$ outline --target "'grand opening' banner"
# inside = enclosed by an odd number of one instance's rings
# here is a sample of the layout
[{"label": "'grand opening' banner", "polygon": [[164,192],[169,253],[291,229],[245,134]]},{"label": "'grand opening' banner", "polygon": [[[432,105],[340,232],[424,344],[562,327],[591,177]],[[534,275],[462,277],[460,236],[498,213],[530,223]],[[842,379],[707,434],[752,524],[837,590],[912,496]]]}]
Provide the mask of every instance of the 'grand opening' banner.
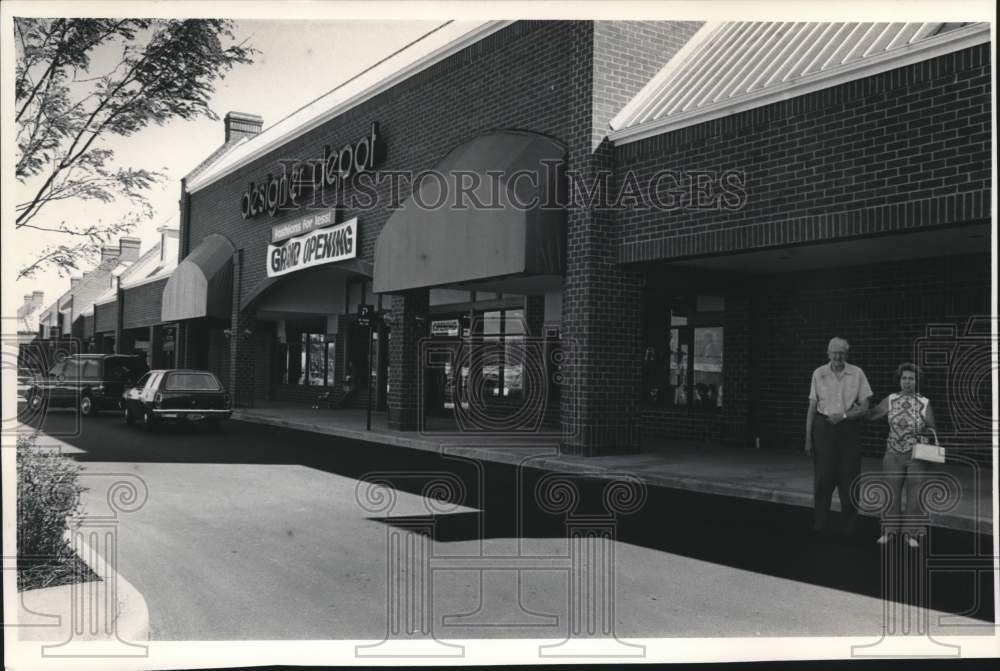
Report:
[{"label": "'grand opening' banner", "polygon": [[356,258],[357,217],[341,224],[328,228],[317,229],[300,236],[292,238],[280,245],[269,244],[267,254],[267,277],[275,277],[314,266]]}]

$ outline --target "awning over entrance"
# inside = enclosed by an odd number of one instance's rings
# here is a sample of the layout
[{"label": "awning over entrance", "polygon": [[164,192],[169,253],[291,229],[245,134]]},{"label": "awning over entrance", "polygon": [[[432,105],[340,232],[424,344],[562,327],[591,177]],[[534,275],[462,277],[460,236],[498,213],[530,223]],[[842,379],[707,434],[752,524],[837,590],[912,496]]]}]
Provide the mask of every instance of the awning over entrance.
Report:
[{"label": "awning over entrance", "polygon": [[[306,269],[287,275],[275,277],[266,277],[261,280],[241,298],[240,310],[244,310],[257,301],[267,292],[277,285],[290,283],[309,287],[324,286],[326,291],[334,291],[332,284],[336,282],[342,283],[346,277],[362,277],[368,279],[372,278],[372,267],[370,263],[355,258],[340,262]],[[298,294],[307,295],[310,291],[304,288]]]},{"label": "awning over entrance", "polygon": [[230,318],[232,308],[232,257],[235,250],[232,244],[223,235],[213,234],[208,236],[178,265],[165,286],[162,299],[161,321],[168,322],[205,317]]},{"label": "awning over entrance", "polygon": [[558,205],[564,192],[564,147],[549,138],[527,133],[499,132],[480,136],[451,151],[430,173],[420,177],[414,193],[383,227],[376,244],[374,292],[391,293],[426,287],[463,284],[492,278],[563,274],[565,209]]}]

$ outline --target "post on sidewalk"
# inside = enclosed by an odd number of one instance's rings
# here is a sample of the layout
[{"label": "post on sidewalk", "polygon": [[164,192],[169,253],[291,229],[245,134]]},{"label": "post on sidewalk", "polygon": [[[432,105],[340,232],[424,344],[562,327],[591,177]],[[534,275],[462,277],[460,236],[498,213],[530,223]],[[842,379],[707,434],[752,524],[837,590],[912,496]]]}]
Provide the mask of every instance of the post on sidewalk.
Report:
[{"label": "post on sidewalk", "polygon": [[357,323],[360,327],[367,328],[368,347],[367,368],[366,372],[367,382],[366,425],[366,431],[371,431],[372,401],[372,395],[375,390],[372,377],[372,343],[374,335],[375,326],[375,322],[378,318],[373,305],[367,304],[358,304]]}]

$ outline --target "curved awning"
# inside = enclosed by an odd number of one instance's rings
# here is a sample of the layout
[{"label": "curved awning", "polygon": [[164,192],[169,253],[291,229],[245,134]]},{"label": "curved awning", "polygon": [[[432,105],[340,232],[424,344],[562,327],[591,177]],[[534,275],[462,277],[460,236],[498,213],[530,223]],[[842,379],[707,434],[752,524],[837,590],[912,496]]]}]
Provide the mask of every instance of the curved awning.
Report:
[{"label": "curved awning", "polygon": [[162,295],[161,321],[166,322],[206,317],[230,318],[232,309],[232,259],[235,249],[228,239],[221,235],[213,234],[206,237],[177,267],[167,282]]},{"label": "curved awning", "polygon": [[292,278],[288,275],[273,277],[264,277],[241,298],[240,309],[244,310],[263,296],[270,289],[283,281],[311,281],[311,275],[318,275],[328,281],[332,277],[343,276],[362,277],[368,279],[372,278],[373,273],[371,264],[361,259],[356,258],[292,273]]},{"label": "curved awning", "polygon": [[559,205],[565,192],[564,179],[565,148],[552,139],[531,133],[497,132],[480,136],[451,151],[431,172],[438,176],[422,177],[417,190],[390,218],[380,233],[375,250],[374,292],[393,293],[420,288],[463,284],[495,278],[563,274],[566,209]]}]

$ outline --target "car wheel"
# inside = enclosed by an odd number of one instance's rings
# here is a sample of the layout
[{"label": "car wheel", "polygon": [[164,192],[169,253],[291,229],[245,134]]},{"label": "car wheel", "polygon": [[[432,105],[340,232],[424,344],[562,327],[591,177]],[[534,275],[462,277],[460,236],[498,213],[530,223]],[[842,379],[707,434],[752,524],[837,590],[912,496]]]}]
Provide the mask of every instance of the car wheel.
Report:
[{"label": "car wheel", "polygon": [[85,417],[90,417],[96,414],[97,412],[96,408],[90,395],[86,394],[80,398],[79,405],[80,414]]},{"label": "car wheel", "polygon": [[129,408],[127,404],[124,404],[124,412],[123,410],[125,425],[134,425],[135,419]]},{"label": "car wheel", "polygon": [[145,430],[151,432],[155,430],[156,426],[156,421],[152,413],[147,409],[143,411],[143,425]]}]

